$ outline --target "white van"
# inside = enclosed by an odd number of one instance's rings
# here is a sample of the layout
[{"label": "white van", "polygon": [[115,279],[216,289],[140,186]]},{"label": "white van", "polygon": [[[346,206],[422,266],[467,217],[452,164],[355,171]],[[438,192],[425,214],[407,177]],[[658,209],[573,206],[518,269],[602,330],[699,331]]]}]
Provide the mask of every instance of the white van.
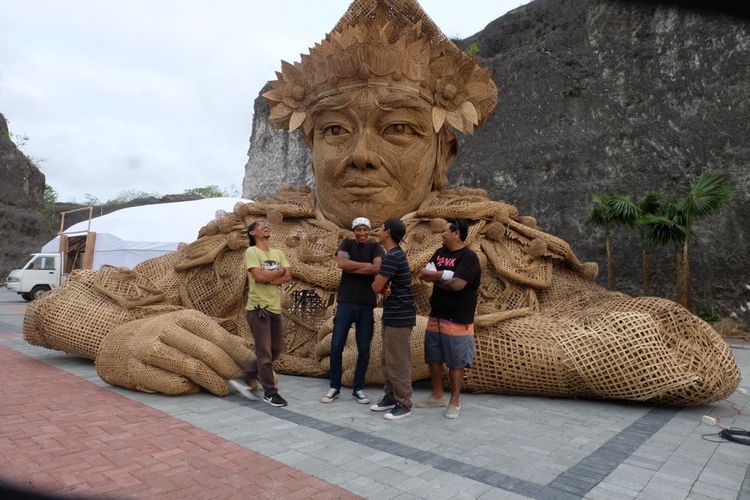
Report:
[{"label": "white van", "polygon": [[28,301],[36,299],[45,292],[58,287],[63,283],[66,276],[63,272],[62,259],[62,253],[33,253],[29,261],[21,268],[11,271],[6,280],[6,285],[9,290],[14,291],[21,295],[24,300]]}]

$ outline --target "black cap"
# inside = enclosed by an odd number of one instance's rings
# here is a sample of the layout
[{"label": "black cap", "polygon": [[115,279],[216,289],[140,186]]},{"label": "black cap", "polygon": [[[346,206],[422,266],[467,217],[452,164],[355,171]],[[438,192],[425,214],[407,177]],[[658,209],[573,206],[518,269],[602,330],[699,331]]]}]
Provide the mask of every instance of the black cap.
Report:
[{"label": "black cap", "polygon": [[393,240],[398,244],[402,240],[404,236],[406,231],[406,227],[404,223],[400,220],[395,218],[391,218],[386,220],[383,224],[384,228],[388,230]]}]

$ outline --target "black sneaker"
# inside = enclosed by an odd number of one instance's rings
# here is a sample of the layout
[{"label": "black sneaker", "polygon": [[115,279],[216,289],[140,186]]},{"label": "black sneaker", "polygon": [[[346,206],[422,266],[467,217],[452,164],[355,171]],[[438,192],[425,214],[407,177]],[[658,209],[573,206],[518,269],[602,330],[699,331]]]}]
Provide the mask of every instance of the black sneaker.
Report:
[{"label": "black sneaker", "polygon": [[389,395],[385,394],[375,405],[370,406],[370,410],[378,412],[390,410],[396,406],[396,402],[392,399],[391,399]]},{"label": "black sneaker", "polygon": [[397,420],[411,415],[411,409],[407,408],[399,403],[396,404],[389,412],[384,415],[384,418],[390,420]]},{"label": "black sneaker", "polygon": [[370,400],[364,392],[362,389],[353,391],[352,396],[358,403],[363,404],[369,404]]},{"label": "black sneaker", "polygon": [[283,398],[277,393],[269,395],[264,395],[263,400],[273,406],[278,407],[282,407],[287,406],[287,401]]}]

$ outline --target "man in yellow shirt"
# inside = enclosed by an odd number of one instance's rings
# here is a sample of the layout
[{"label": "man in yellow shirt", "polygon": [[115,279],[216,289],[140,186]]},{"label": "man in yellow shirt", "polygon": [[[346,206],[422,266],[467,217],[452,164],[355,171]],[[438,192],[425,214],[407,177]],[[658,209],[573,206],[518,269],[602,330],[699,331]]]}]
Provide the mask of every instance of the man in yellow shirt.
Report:
[{"label": "man in yellow shirt", "polygon": [[290,281],[292,277],[287,259],[281,250],[270,247],[269,241],[271,230],[269,223],[263,220],[251,222],[247,229],[249,246],[244,255],[244,265],[247,271],[248,291],[246,306],[246,318],[253,335],[256,359],[247,366],[241,379],[234,379],[229,381],[230,386],[247,398],[253,400],[258,399],[248,387],[247,382],[258,378],[264,390],[263,400],[273,406],[282,407],[288,404],[279,394],[274,381],[272,363],[284,350],[281,311],[281,285]]}]

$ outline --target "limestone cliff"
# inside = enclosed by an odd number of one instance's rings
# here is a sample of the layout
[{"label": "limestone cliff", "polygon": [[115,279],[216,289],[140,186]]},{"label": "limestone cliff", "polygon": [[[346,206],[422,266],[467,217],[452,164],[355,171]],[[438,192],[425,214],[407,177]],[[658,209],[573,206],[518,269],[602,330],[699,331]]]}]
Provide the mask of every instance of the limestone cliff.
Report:
[{"label": "limestone cliff", "polygon": [[11,139],[7,123],[5,118],[0,112],[0,186],[0,234],[2,238],[0,244],[0,282],[4,282],[9,270],[22,264],[30,252],[39,251],[40,241],[46,242],[54,233],[38,210],[42,206],[45,183],[45,177],[41,172],[16,146]]}]

